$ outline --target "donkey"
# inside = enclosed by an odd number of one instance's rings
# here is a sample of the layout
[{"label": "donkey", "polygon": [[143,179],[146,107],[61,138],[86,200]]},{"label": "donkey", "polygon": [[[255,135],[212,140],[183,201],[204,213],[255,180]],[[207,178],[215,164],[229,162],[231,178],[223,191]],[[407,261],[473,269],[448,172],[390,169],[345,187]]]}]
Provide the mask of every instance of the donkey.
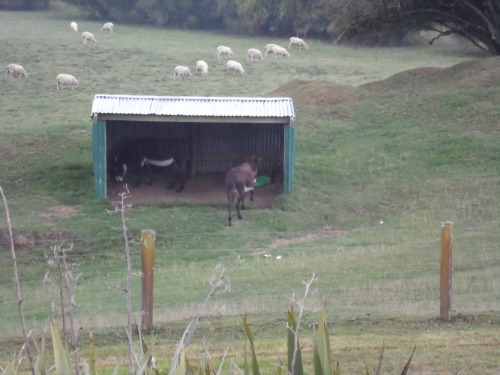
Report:
[{"label": "donkey", "polygon": [[253,196],[254,186],[258,170],[258,164],[260,159],[253,157],[247,161],[229,170],[226,175],[225,180],[228,204],[228,226],[232,225],[231,207],[234,203],[235,196],[237,196],[236,207],[238,219],[242,219],[240,211],[241,210],[245,209],[244,203],[245,193],[250,191],[250,199],[253,203]]},{"label": "donkey", "polygon": [[184,140],[180,139],[140,138],[128,141],[120,145],[117,152],[113,155],[112,166],[112,172],[117,182],[125,182],[127,173],[131,170],[135,170],[139,172],[138,180],[131,186],[138,187],[141,183],[141,175],[145,167],[148,173],[148,185],[152,185],[153,181],[153,174],[150,166],[166,167],[174,164],[176,171],[174,179],[167,186],[168,190],[174,188],[179,182],[176,192],[181,192],[184,188],[187,177],[187,165],[189,158],[189,150],[187,144]]}]

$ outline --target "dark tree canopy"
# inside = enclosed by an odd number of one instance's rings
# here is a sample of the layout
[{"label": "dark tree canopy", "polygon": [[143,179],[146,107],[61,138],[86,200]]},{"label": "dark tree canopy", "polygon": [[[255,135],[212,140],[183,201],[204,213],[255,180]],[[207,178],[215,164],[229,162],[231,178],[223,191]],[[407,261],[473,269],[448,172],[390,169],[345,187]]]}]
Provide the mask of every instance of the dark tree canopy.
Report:
[{"label": "dark tree canopy", "polygon": [[319,6],[329,21],[330,29],[339,32],[341,37],[349,38],[357,35],[381,31],[402,30],[410,31],[421,30],[435,30],[439,36],[454,34],[459,35],[471,41],[474,45],[495,55],[500,54],[500,0],[340,0],[330,1],[324,0]]},{"label": "dark tree canopy", "polygon": [[50,0],[0,0],[0,10],[38,10],[47,9],[49,6]]}]

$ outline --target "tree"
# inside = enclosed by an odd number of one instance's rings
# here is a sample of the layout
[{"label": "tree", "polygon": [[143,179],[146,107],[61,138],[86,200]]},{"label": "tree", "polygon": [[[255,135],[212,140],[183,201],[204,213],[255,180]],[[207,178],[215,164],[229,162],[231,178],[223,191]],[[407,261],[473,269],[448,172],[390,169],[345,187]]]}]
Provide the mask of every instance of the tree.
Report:
[{"label": "tree", "polygon": [[411,31],[416,30],[432,30],[437,32],[438,36],[429,42],[431,43],[440,36],[453,34],[459,35],[469,40],[477,47],[495,55],[500,55],[500,0],[334,0],[322,0],[316,11],[325,15],[328,20],[330,32],[336,33],[339,39],[344,38],[348,39],[361,34],[371,34],[375,32],[401,30]]},{"label": "tree", "polygon": [[49,6],[49,0],[0,0],[0,10],[38,10],[47,9]]}]

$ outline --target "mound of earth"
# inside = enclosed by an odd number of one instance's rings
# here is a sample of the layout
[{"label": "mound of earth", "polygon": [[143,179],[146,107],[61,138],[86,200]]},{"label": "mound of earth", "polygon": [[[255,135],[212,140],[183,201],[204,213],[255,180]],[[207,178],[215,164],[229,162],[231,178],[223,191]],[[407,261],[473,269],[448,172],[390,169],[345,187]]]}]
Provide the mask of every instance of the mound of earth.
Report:
[{"label": "mound of earth", "polygon": [[429,89],[433,88],[438,91],[458,91],[475,89],[479,88],[483,89],[500,85],[500,57],[491,57],[482,59],[463,62],[447,68],[435,68],[431,67],[417,68],[401,72],[381,81],[372,82],[365,84],[360,87],[363,90],[374,91],[388,95],[400,94],[401,90],[406,90],[425,86]]},{"label": "mound of earth", "polygon": [[313,113],[317,112],[322,113],[326,113],[343,117],[350,117],[353,111],[358,98],[358,89],[350,86],[337,84],[332,82],[322,81],[292,80],[274,91],[272,95],[283,96],[288,96],[292,98],[295,107],[305,111]]},{"label": "mound of earth", "polygon": [[272,93],[275,95],[292,97],[295,107],[310,113],[318,113],[343,117],[350,117],[358,101],[363,93],[378,93],[385,96],[399,95],[401,91],[425,86],[439,90],[457,91],[493,87],[500,85],[500,57],[491,57],[463,62],[447,68],[424,67],[407,70],[393,75],[384,80],[371,82],[363,85],[358,88],[324,81],[293,80],[280,87]]}]

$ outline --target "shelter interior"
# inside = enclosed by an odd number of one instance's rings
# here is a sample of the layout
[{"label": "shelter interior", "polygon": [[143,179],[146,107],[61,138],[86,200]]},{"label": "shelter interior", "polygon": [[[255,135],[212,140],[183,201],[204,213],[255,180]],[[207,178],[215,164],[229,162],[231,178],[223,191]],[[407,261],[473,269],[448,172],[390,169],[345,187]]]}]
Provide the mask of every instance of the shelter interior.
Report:
[{"label": "shelter interior", "polygon": [[[185,140],[190,145],[189,181],[206,181],[214,178],[218,181],[223,181],[223,176],[230,168],[243,162],[252,156],[262,157],[259,167],[259,176],[270,176],[273,186],[273,191],[278,194],[283,192],[284,138],[284,130],[285,124],[275,123],[257,123],[253,122],[243,123],[218,122],[214,123],[144,121],[106,120],[106,155],[109,174],[110,158],[121,143],[138,138],[169,138]],[[108,191],[112,190],[115,183],[108,173],[107,183]],[[165,171],[153,170],[153,174],[165,174]]]}]

